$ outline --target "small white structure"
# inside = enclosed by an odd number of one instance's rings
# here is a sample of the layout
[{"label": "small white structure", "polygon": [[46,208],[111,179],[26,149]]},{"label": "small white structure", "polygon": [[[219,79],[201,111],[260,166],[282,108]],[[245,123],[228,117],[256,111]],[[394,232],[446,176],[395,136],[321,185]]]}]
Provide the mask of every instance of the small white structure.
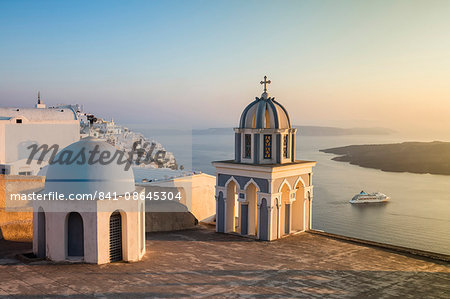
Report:
[{"label": "small white structure", "polygon": [[138,186],[145,187],[145,194],[157,192],[167,197],[172,196],[172,200],[150,200],[146,202],[146,232],[181,230],[194,227],[200,222],[210,222],[215,215],[216,209],[216,203],[214,198],[216,177],[207,174],[168,169],[161,169],[143,168],[135,167],[134,170],[135,179]]},{"label": "small white structure", "polygon": [[46,108],[38,94],[38,102],[34,108],[0,108],[0,174],[18,175],[35,175],[45,163],[40,165],[36,163],[38,157],[31,163],[25,163],[29,157],[31,150],[27,148],[34,143],[40,146],[45,144],[50,147],[55,144],[62,148],[80,139],[80,128],[79,121],[75,112],[69,108],[62,108],[60,109]]},{"label": "small white structure", "polygon": [[[100,264],[116,261],[138,261],[145,255],[145,200],[133,200],[133,196],[142,194],[143,188],[135,188],[134,177],[132,170],[125,170],[124,166],[117,163],[119,158],[112,159],[116,152],[115,148],[107,143],[91,137],[87,137],[70,145],[58,153],[56,159],[71,152],[73,157],[83,152],[87,155],[94,150],[98,152],[94,160],[89,161],[89,156],[84,159],[80,157],[77,162],[66,164],[57,163],[49,165],[46,176],[45,188],[43,194],[59,196],[64,200],[42,200],[33,202],[33,252],[40,257],[45,257],[54,261],[77,261]],[[102,155],[108,156],[109,163],[95,162]]]},{"label": "small white structure", "polygon": [[311,207],[313,195],[312,174],[312,169],[317,163],[313,161],[301,161],[295,159],[296,129],[292,128],[287,110],[266,92],[266,84],[271,83],[265,79],[260,83],[264,85],[264,91],[262,95],[247,106],[241,116],[239,127],[235,128],[235,159],[227,161],[217,161],[213,163],[217,171],[216,196],[217,207],[216,216],[216,232],[236,233],[246,236],[252,236],[262,240],[273,240],[278,239],[285,235],[310,229],[311,225]]}]

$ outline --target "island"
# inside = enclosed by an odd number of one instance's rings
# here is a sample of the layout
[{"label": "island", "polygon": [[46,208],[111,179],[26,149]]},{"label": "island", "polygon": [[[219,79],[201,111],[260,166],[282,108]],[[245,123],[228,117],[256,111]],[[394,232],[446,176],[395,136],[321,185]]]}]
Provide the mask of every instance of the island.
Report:
[{"label": "island", "polygon": [[426,173],[444,175],[450,175],[450,142],[445,142],[436,141],[432,142],[407,142],[395,144],[356,145],[354,145],[321,150],[321,152],[336,154],[340,156],[332,158],[332,160],[346,162],[368,168],[372,168],[392,172],[405,172],[425,174]]}]

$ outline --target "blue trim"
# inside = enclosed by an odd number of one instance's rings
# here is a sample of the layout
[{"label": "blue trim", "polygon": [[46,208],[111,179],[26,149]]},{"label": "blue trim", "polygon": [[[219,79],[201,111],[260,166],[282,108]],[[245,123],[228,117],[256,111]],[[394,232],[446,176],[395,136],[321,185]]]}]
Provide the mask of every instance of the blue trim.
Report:
[{"label": "blue trim", "polygon": [[277,163],[281,163],[281,134],[277,134],[276,137],[276,161]]},{"label": "blue trim", "polygon": [[217,204],[218,204],[217,213],[218,213],[216,221],[217,229],[218,232],[224,233],[225,231],[225,204],[223,194],[223,192],[219,192]]},{"label": "blue trim", "polygon": [[248,235],[248,209],[248,204],[241,204],[241,225],[241,235]]},{"label": "blue trim", "polygon": [[267,207],[267,202],[266,198],[262,198],[261,202],[260,213],[259,230],[260,234],[259,235],[259,239],[262,240],[268,241],[270,239],[269,236],[269,231],[268,222],[273,223],[272,219],[270,219],[269,214]]},{"label": "blue trim", "polygon": [[[259,187],[261,192],[266,193],[270,192],[269,191],[269,183],[267,179],[255,178],[253,176],[253,179]],[[250,181],[251,177],[247,177],[235,175],[233,175],[234,178],[238,181],[239,187],[242,190],[246,184]],[[218,173],[218,185],[224,187],[225,187],[226,182],[232,177],[232,175]]]},{"label": "blue trim", "polygon": [[257,109],[256,114],[257,112],[256,117],[255,128],[259,129],[263,129],[264,128],[264,124],[265,114],[267,102],[265,101],[261,101],[258,106]]},{"label": "blue trim", "polygon": [[241,160],[241,133],[235,133],[235,161],[239,163]]},{"label": "blue trim", "polygon": [[261,99],[257,98],[245,108],[241,116],[240,123],[240,128],[245,128],[245,122],[246,116],[250,108],[260,100]]},{"label": "blue trim", "polygon": [[259,156],[260,150],[260,134],[254,134],[254,155],[253,153],[254,160],[254,164],[258,164],[260,160]]},{"label": "blue trim", "polygon": [[275,127],[277,130],[279,127],[278,115],[277,110],[272,100],[270,99],[269,98],[268,102],[272,109],[274,117]]},{"label": "blue trim", "polygon": [[77,120],[78,120],[77,114],[76,113],[71,106],[67,108],[70,109],[74,115],[74,119]]},{"label": "blue trim", "polygon": [[289,129],[290,127],[291,129],[291,125],[289,116],[286,109],[279,103],[273,98],[272,97],[273,102],[280,106],[281,108],[285,113],[288,120]]}]

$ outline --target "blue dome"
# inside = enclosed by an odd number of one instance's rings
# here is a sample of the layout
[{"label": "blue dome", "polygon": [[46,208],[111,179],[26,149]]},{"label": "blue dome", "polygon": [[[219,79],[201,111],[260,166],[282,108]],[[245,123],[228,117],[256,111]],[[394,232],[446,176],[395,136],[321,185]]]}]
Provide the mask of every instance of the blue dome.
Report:
[{"label": "blue dome", "polygon": [[264,128],[281,129],[287,129],[291,128],[290,120],[287,112],[285,108],[273,98],[268,97],[267,93],[265,91],[260,98],[256,98],[256,100],[249,104],[244,110],[241,116],[239,128],[266,129]]}]

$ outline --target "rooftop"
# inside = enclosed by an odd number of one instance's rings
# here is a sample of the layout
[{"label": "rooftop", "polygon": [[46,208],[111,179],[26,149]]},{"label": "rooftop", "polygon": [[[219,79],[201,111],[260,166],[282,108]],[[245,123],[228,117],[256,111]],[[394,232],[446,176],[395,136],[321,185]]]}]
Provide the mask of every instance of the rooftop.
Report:
[{"label": "rooftop", "polygon": [[[103,296],[110,297],[141,297],[218,296],[300,297],[311,298],[325,297],[338,298],[346,297],[359,298],[400,297],[405,298],[447,298],[450,291],[450,264],[352,243],[314,234],[304,233],[288,237],[275,242],[262,242],[236,236],[215,233],[211,228],[200,227],[192,230],[147,234],[147,254],[144,261],[135,263],[116,263],[98,266],[83,264],[73,265],[53,264],[44,261],[28,266],[8,258],[6,247],[16,247],[13,251],[17,252],[18,246],[0,239],[0,297],[31,295],[56,298],[68,295],[83,297]],[[26,243],[22,247],[30,251],[31,243]]]},{"label": "rooftop", "polygon": [[11,107],[7,108],[3,107],[0,107],[0,120],[8,120],[15,117],[23,117],[30,121],[34,122],[53,121],[69,121],[73,120],[76,121],[77,119],[76,113],[70,108],[52,109],[22,108]]}]

